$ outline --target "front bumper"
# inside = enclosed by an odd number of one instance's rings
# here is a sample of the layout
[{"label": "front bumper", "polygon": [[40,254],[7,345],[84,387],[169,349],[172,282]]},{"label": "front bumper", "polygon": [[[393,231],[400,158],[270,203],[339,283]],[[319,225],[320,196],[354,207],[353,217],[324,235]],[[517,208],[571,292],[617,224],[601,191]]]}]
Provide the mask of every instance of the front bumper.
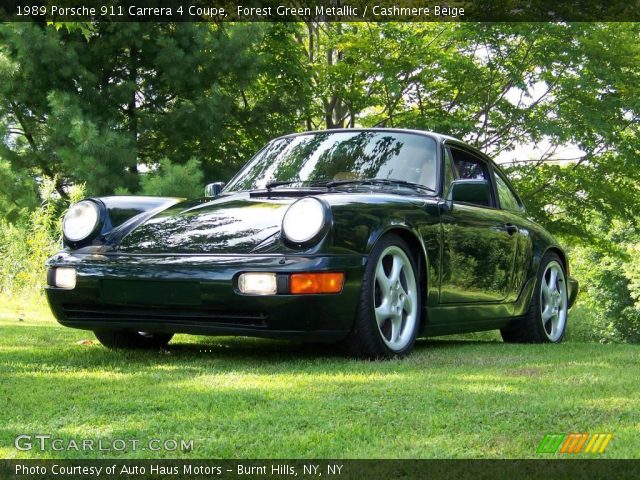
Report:
[{"label": "front bumper", "polygon": [[[50,259],[49,268],[72,267],[78,272],[74,289],[47,287],[46,292],[49,303],[59,323],[69,327],[92,330],[107,329],[213,335],[240,335],[325,341],[338,341],[350,331],[356,312],[366,257],[357,255],[313,256],[253,255],[129,255],[77,254],[63,252]],[[241,294],[237,289],[237,277],[242,273],[251,271],[275,272],[279,274],[328,271],[345,273],[344,287],[340,294],[254,296]]]}]

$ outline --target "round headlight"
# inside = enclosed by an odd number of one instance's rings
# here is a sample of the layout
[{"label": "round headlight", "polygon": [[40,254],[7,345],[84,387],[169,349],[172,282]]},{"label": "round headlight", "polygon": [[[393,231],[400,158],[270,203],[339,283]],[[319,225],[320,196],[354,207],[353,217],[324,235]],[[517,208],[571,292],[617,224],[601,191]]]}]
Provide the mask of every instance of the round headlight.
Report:
[{"label": "round headlight", "polygon": [[85,200],[72,205],[67,212],[63,221],[63,232],[66,239],[72,242],[78,242],[87,238],[96,228],[100,219],[100,215],[98,207],[94,202]]},{"label": "round headlight", "polygon": [[283,233],[289,241],[296,243],[304,243],[310,241],[322,231],[326,223],[326,208],[318,199],[311,197],[307,197],[294,202],[288,209],[284,216],[282,226]]}]

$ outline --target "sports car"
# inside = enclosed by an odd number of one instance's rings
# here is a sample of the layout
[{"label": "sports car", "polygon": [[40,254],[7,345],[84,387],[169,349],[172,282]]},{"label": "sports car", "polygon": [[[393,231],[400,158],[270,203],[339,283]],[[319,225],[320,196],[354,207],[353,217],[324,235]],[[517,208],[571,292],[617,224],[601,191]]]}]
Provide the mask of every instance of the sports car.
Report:
[{"label": "sports car", "polygon": [[207,185],[204,197],[194,199],[124,196],[89,198],[71,206],[63,219],[63,250],[48,261],[47,298],[61,325],[94,331],[99,341],[109,348],[157,348],[165,346],[175,333],[252,336],[336,343],[349,355],[367,358],[387,358],[410,353],[417,337],[499,329],[505,342],[556,343],[563,339],[570,309],[577,297],[578,285],[570,276],[567,254],[553,236],[529,218],[523,204],[503,171],[485,154],[458,139],[436,133],[395,129],[346,129],[299,133],[271,140],[226,185],[220,182]]}]

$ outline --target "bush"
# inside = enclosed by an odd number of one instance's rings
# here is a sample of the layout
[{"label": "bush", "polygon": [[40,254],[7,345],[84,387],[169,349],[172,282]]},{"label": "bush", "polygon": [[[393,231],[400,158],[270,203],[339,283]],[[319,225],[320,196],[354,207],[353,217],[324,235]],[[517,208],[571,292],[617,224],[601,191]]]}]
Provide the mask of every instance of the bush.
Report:
[{"label": "bush", "polygon": [[636,276],[640,271],[631,268],[636,260],[619,251],[603,252],[590,247],[579,247],[573,249],[570,255],[573,275],[581,282],[577,307],[572,311],[570,331],[570,339],[593,340],[603,342],[619,342],[640,343],[640,302],[635,297],[635,287],[638,283]]},{"label": "bush", "polygon": [[[0,293],[5,297],[29,297],[40,295],[46,280],[45,261],[61,248],[61,217],[66,209],[66,202],[60,199],[55,192],[53,179],[45,179],[40,186],[41,205],[31,212],[25,214],[14,225],[4,220],[0,220]],[[80,199],[84,194],[84,186],[78,186],[70,190],[70,199],[72,203]]]}]

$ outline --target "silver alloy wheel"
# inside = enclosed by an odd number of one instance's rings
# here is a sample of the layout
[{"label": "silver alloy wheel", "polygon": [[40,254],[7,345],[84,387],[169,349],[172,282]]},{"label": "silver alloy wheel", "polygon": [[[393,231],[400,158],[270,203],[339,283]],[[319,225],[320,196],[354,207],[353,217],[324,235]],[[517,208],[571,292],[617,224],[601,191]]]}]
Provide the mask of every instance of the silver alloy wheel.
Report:
[{"label": "silver alloy wheel", "polygon": [[568,303],[566,282],[562,266],[556,261],[551,261],[547,266],[542,277],[542,282],[540,292],[540,310],[544,331],[550,341],[555,342],[561,339],[563,334],[567,318]]},{"label": "silver alloy wheel", "polygon": [[411,262],[406,254],[399,246],[389,246],[383,252],[378,261],[375,272],[375,279],[373,305],[378,329],[385,344],[392,350],[397,352],[402,350],[411,342],[419,314],[417,287],[417,283]]}]

